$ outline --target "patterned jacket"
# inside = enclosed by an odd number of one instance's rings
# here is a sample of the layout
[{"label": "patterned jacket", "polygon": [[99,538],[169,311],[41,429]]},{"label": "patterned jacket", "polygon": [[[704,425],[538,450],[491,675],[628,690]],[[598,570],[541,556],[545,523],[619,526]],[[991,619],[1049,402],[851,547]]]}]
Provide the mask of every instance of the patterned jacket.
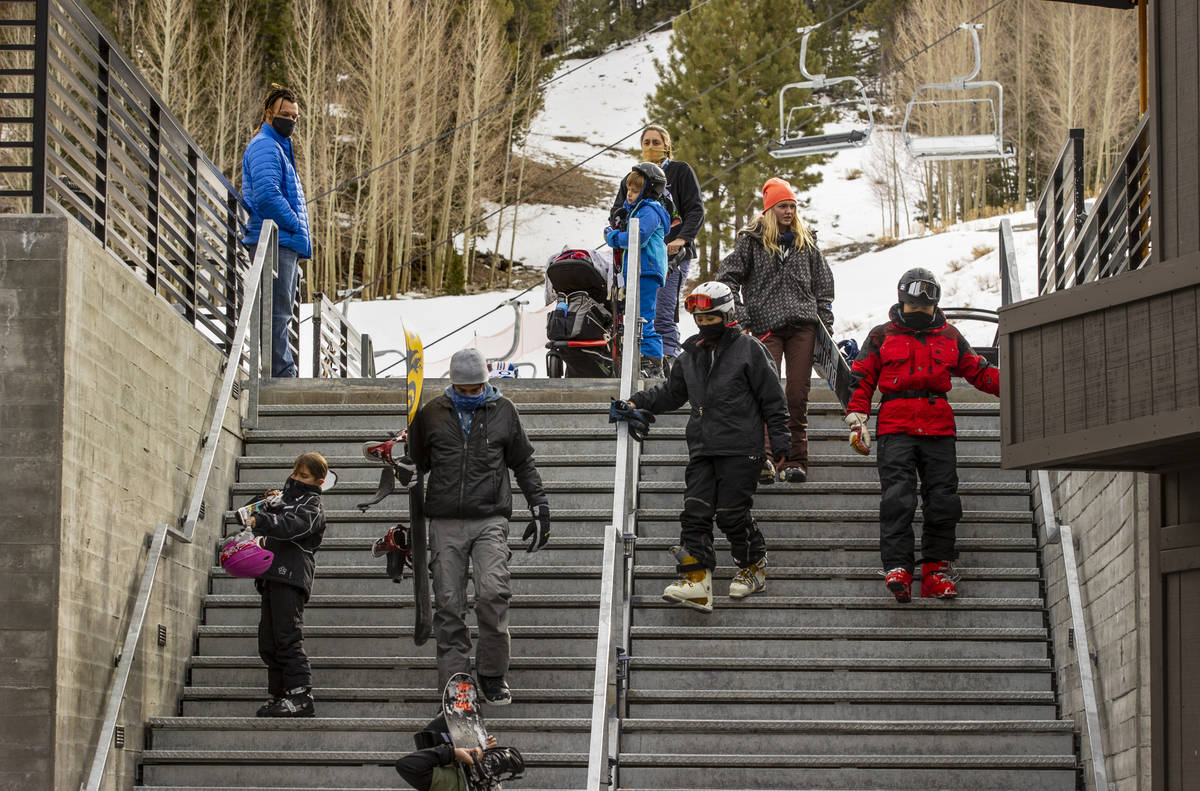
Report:
[{"label": "patterned jacket", "polygon": [[759,336],[769,331],[805,323],[815,323],[819,320],[831,328],[833,323],[834,280],[830,269],[814,244],[800,248],[794,245],[779,254],[769,253],[757,231],[748,230],[740,231],[733,251],[723,261],[716,278],[730,287],[738,301],[737,317],[741,324]]}]

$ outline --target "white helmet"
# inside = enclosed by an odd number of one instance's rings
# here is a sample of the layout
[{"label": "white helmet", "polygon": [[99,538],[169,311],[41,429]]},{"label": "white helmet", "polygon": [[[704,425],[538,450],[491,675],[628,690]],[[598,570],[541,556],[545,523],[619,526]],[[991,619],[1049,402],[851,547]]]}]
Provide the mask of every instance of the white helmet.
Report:
[{"label": "white helmet", "polygon": [[718,281],[707,281],[697,286],[685,299],[685,307],[688,312],[694,314],[719,313],[723,314],[727,323],[734,318],[736,307],[732,290],[725,284]]}]

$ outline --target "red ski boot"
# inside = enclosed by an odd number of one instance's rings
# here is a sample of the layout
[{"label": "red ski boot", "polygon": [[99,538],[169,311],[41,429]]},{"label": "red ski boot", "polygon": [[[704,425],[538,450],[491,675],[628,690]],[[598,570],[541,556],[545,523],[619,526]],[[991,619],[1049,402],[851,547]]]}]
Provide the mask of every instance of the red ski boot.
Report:
[{"label": "red ski boot", "polygon": [[406,439],[407,430],[384,441],[371,441],[363,443],[362,450],[365,457],[393,466],[397,465],[397,459],[393,455],[393,446],[397,443],[403,443]]},{"label": "red ski boot", "polygon": [[893,594],[897,602],[902,603],[907,603],[911,602],[911,594],[912,574],[904,568],[897,567],[887,572],[885,578],[885,585]]},{"label": "red ski boot", "polygon": [[376,540],[372,549],[372,557],[379,557],[394,551],[400,551],[405,553],[407,563],[411,566],[411,551],[409,543],[409,526],[398,524],[389,529],[385,536]]},{"label": "red ski boot", "polygon": [[946,560],[922,563],[922,571],[921,594],[922,598],[956,598],[958,593],[955,583],[958,578]]}]

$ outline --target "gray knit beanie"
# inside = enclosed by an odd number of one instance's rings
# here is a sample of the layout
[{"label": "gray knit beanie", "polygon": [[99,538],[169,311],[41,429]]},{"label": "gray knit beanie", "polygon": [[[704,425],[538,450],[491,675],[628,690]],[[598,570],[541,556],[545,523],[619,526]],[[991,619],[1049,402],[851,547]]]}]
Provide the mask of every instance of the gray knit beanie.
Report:
[{"label": "gray knit beanie", "polygon": [[478,349],[468,348],[455,352],[450,361],[450,381],[452,385],[473,385],[488,382],[488,370],[483,356]]}]

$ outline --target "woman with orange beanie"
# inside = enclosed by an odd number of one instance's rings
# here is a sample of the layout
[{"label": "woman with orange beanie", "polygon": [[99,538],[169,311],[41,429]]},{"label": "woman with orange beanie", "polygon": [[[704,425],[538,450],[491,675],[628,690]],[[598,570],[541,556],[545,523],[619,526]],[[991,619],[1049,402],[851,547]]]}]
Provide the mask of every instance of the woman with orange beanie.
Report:
[{"label": "woman with orange beanie", "polygon": [[834,279],[816,244],[815,236],[799,217],[795,192],[786,180],[772,177],[763,185],[763,212],[737,234],[734,251],[723,260],[716,278],[730,287],[738,301],[738,323],[765,343],[781,375],[786,366],[786,385],[791,443],[788,457],[780,467],[783,479],[790,482],[805,482],[808,469],[807,408],[818,320],[832,331],[833,319]]}]

